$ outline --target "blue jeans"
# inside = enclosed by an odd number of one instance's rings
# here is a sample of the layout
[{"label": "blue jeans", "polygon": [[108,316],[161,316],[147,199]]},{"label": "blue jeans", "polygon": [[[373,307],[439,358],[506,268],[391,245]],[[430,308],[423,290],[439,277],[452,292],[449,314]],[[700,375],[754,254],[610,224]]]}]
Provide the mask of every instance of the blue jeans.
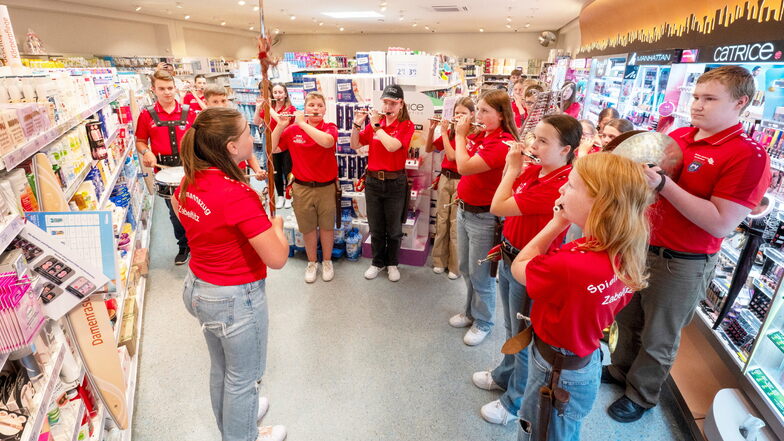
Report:
[{"label": "blue jeans", "polygon": [[457,213],[459,266],[467,287],[467,298],[465,310],[465,315],[474,321],[474,326],[487,332],[492,329],[496,303],[495,278],[490,275],[491,265],[489,261],[478,266],[477,261],[486,257],[490,249],[495,245],[494,238],[496,219],[490,212],[475,214],[459,209]]},{"label": "blue jeans", "polygon": [[[491,372],[493,381],[506,390],[500,400],[505,409],[512,414],[517,415],[522,403],[528,375],[528,367],[529,349],[526,348],[516,354],[512,355],[505,354],[500,365]],[[527,296],[525,287],[513,278],[510,267],[503,261],[499,263],[498,276],[498,283],[499,295],[504,311],[504,320],[507,340],[528,326],[527,322],[517,318],[517,313],[521,311],[522,300]]]},{"label": "blue jeans", "polygon": [[[582,419],[588,415],[597,396],[600,381],[601,371],[600,349],[596,349],[591,356],[590,362],[580,370],[562,370],[559,385],[570,393],[570,399],[565,408],[564,414],[559,416],[557,410],[553,408],[548,431],[548,440],[557,441],[579,441]],[[537,430],[539,407],[539,389],[547,384],[551,373],[551,365],[543,358],[534,344],[528,347],[532,355],[529,359],[528,379],[520,415],[519,441],[537,440]],[[567,351],[560,350],[565,353],[572,354]],[[529,429],[525,430],[526,425]]]},{"label": "blue jeans", "polygon": [[265,369],[267,344],[268,314],[264,280],[236,286],[219,286],[208,283],[194,276],[189,270],[186,276],[183,293],[183,300],[188,312],[199,320],[206,340],[211,361],[210,378],[210,394],[213,411],[223,441],[255,441],[257,437],[258,387]]}]

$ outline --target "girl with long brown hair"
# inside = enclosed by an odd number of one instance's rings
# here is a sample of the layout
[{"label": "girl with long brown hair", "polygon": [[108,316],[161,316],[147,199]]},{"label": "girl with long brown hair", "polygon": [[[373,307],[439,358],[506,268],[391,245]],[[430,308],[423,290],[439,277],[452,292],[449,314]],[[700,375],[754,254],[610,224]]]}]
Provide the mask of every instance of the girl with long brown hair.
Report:
[{"label": "girl with long brown hair", "polygon": [[[455,148],[458,171],[462,176],[458,185],[458,248],[460,268],[466,284],[466,303],[464,311],[450,318],[449,324],[454,327],[470,327],[462,339],[466,345],[473,346],[482,342],[492,329],[495,309],[495,277],[491,276],[490,264],[478,264],[479,260],[485,258],[490,249],[497,243],[496,231],[499,223],[497,218],[490,211],[493,196],[501,180],[509,147],[506,142],[519,140],[508,93],[500,90],[493,90],[485,93],[478,102],[475,123],[467,116],[460,116],[455,129],[456,133]],[[469,135],[471,124],[477,124],[482,129],[477,133]]]},{"label": "girl with long brown hair", "polygon": [[[290,154],[287,150],[277,153],[273,153],[272,158],[274,169],[275,188],[277,193],[276,204],[276,209],[287,208],[291,208],[291,198],[285,198],[285,189],[287,185],[288,177],[292,170],[292,163]],[[288,90],[285,84],[278,83],[270,85],[270,94],[271,98],[270,109],[270,133],[275,130],[278,123],[284,118],[291,122],[293,117],[281,117],[280,114],[293,114],[296,110],[291,102]],[[257,104],[257,112],[254,118],[254,124],[260,126],[263,124],[265,116],[263,109],[263,102],[260,100]],[[262,83],[260,81],[259,86],[261,92]],[[271,142],[269,139],[264,142]]]},{"label": "girl with long brown hair", "polygon": [[260,399],[258,388],[266,363],[268,315],[265,287],[268,266],[275,269],[283,268],[289,253],[287,238],[283,235],[282,218],[269,219],[257,194],[248,184],[247,177],[236,165],[252,155],[253,141],[248,123],[237,110],[222,108],[209,108],[201,112],[183,138],[181,152],[185,176],[171,201],[185,229],[192,251],[183,291],[183,300],[189,313],[199,319],[211,358],[210,393],[213,411],[223,441],[282,441],[285,437],[285,428],[281,426],[257,428],[257,424],[267,407],[266,399]]},{"label": "girl with long brown hair", "polygon": [[[581,420],[589,413],[597,394],[601,376],[600,345],[604,330],[631,299],[634,291],[647,287],[646,259],[649,234],[647,211],[654,197],[642,165],[626,158],[610,153],[596,153],[579,158],[574,165],[567,182],[561,189],[553,218],[520,252],[512,265],[512,274],[526,289],[533,302],[530,315],[531,326],[506,343],[504,352],[514,352],[531,341],[527,383],[520,412],[522,439],[579,439]],[[585,237],[564,245],[554,252],[548,252],[553,242],[573,223],[583,229]]]},{"label": "girl with long brown hair", "polygon": [[[437,199],[436,231],[432,253],[434,272],[440,274],[448,270],[448,277],[454,280],[460,276],[457,248],[457,229],[456,222],[457,208],[455,204],[457,186],[461,176],[457,171],[457,166],[454,147],[455,139],[455,133],[453,123],[443,118],[440,123],[441,129],[441,136],[433,140],[435,128],[439,125],[439,121],[431,120],[430,128],[428,132],[425,149],[429,153],[435,149],[444,152],[437,190],[438,194]],[[470,97],[463,97],[454,104],[454,117],[465,116],[473,120],[476,106]]]}]

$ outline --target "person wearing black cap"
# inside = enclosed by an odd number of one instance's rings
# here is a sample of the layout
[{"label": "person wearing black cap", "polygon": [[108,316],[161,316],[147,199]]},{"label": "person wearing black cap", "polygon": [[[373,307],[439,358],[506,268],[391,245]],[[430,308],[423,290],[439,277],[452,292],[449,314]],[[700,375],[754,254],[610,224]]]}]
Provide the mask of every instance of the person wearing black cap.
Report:
[{"label": "person wearing black cap", "polygon": [[[407,205],[407,179],[405,169],[407,153],[414,131],[414,126],[410,119],[405,102],[402,88],[396,84],[385,87],[381,97],[381,111],[356,112],[351,135],[351,148],[356,150],[365,145],[369,146],[365,193],[373,259],[370,268],[364,273],[365,279],[374,279],[383,269],[387,269],[389,280],[395,282],[399,280],[398,255],[402,239],[402,223],[405,217]],[[363,129],[363,125],[369,116],[369,123]]]}]

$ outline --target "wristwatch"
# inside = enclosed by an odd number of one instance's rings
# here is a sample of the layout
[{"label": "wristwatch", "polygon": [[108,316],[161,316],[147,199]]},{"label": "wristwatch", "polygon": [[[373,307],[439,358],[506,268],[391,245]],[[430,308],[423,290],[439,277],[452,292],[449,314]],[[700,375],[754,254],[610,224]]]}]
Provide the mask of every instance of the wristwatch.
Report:
[{"label": "wristwatch", "polygon": [[140,157],[141,156],[144,156],[146,153],[150,151],[149,148],[145,148],[143,151],[139,152]]}]

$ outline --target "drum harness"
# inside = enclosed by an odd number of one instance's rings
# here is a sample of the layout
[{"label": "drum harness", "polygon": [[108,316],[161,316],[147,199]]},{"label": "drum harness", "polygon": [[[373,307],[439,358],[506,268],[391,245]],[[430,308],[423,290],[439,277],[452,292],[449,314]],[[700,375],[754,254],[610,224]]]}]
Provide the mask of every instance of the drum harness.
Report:
[{"label": "drum harness", "polygon": [[162,165],[172,167],[181,166],[181,161],[179,153],[176,131],[176,126],[186,126],[190,106],[187,104],[182,104],[181,114],[179,120],[162,121],[159,116],[153,105],[144,107],[153,119],[156,127],[167,127],[172,154],[168,155],[156,154],[157,162]]}]

